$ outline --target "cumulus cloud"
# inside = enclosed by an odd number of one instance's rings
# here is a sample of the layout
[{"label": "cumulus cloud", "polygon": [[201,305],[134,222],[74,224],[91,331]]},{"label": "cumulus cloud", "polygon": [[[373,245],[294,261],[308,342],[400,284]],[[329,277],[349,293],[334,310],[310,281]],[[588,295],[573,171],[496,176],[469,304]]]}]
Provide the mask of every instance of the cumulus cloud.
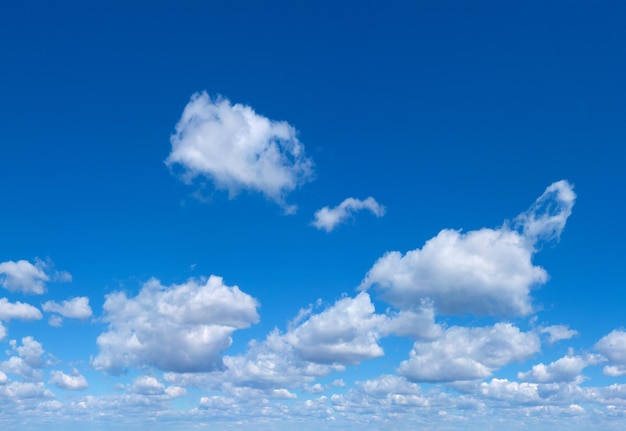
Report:
[{"label": "cumulus cloud", "polygon": [[575,196],[572,186],[563,180],[549,186],[528,211],[517,217],[518,230],[510,228],[507,223],[496,229],[485,228],[465,233],[457,230],[444,229],[421,248],[409,251],[404,255],[398,251],[388,252],[372,266],[359,288],[363,290],[375,286],[381,291],[384,299],[400,309],[413,309],[421,306],[424,300],[432,301],[437,311],[447,314],[460,315],[470,313],[477,315],[522,316],[532,312],[530,289],[546,282],[548,277],[544,268],[533,265],[532,260],[538,241],[558,237],[562,231],[573,206]]},{"label": "cumulus cloud", "polygon": [[6,289],[18,292],[36,294],[43,294],[45,291],[45,284],[50,278],[39,265],[35,265],[25,260],[16,261],[8,261],[0,263],[0,284]]},{"label": "cumulus cloud", "polygon": [[378,314],[367,292],[361,292],[355,297],[343,297],[327,308],[317,313],[313,312],[312,306],[300,311],[283,334],[276,328],[261,342],[252,340],[245,355],[227,356],[223,359],[227,369],[220,379],[231,383],[236,387],[251,387],[264,390],[305,385],[318,377],[326,375],[333,371],[344,370],[346,366],[382,356],[384,352],[379,343],[380,339],[391,334],[411,337],[415,339],[431,339],[441,335],[441,327],[435,323],[433,309],[426,307],[421,311]]},{"label": "cumulus cloud", "polygon": [[314,221],[311,223],[318,229],[329,232],[352,216],[355,212],[363,210],[368,210],[373,213],[376,217],[383,217],[386,211],[385,207],[379,204],[372,196],[364,200],[360,200],[351,197],[346,199],[337,206],[332,208],[326,206],[317,211],[314,215]]},{"label": "cumulus cloud", "polygon": [[48,301],[43,304],[42,307],[44,311],[57,313],[67,318],[84,319],[91,317],[93,311],[89,305],[89,297],[76,297],[63,301],[60,304],[54,301]]},{"label": "cumulus cloud", "polygon": [[155,378],[151,376],[140,376],[135,378],[130,389],[133,392],[141,394],[148,395],[162,394],[166,387]]},{"label": "cumulus cloud", "polygon": [[362,292],[354,298],[347,297],[339,300],[330,308],[318,314],[312,316],[298,327],[288,332],[285,336],[286,341],[293,346],[302,358],[318,363],[330,363],[353,364],[363,360],[383,356],[383,350],[377,343],[380,337],[380,329],[387,317],[376,313],[368,293]]},{"label": "cumulus cloud", "polygon": [[49,383],[54,385],[61,389],[76,391],[84,390],[89,387],[87,380],[84,376],[80,375],[77,370],[74,370],[72,375],[68,375],[60,371],[50,371],[51,378]]},{"label": "cumulus cloud", "polygon": [[285,196],[297,187],[311,180],[313,175],[313,163],[305,154],[304,146],[298,140],[296,130],[286,122],[272,120],[256,113],[251,107],[239,104],[232,104],[228,99],[220,98],[213,100],[204,92],[194,94],[185,108],[176,128],[176,133],[171,136],[172,149],[166,160],[168,167],[182,167],[182,179],[188,183],[197,177],[206,178],[212,181],[218,189],[228,190],[231,196],[242,190],[256,191],[284,206],[287,210],[294,209],[285,204]]},{"label": "cumulus cloud", "polygon": [[599,355],[594,355],[578,356],[568,355],[557,360],[547,365],[541,363],[533,366],[531,370],[527,372],[519,372],[517,377],[521,380],[539,383],[570,382],[582,380],[581,373],[583,369],[590,365],[595,365],[604,359]]},{"label": "cumulus cloud", "polygon": [[27,320],[37,320],[42,319],[42,314],[37,308],[29,304],[18,302],[13,303],[9,302],[7,298],[0,298],[0,320],[4,321],[8,321],[12,319]]},{"label": "cumulus cloud", "polygon": [[21,345],[18,345],[16,340],[10,340],[9,344],[17,356],[12,356],[7,360],[1,363],[0,367],[3,371],[17,374],[28,380],[40,380],[43,376],[41,369],[48,364],[42,358],[45,352],[41,343],[40,343],[31,336],[28,336],[21,339]]},{"label": "cumulus cloud", "polygon": [[607,375],[612,376],[619,376],[626,375],[626,331],[622,330],[615,330],[602,338],[596,343],[595,348],[596,350],[606,356],[612,364],[605,367],[603,372]]},{"label": "cumulus cloud", "polygon": [[129,298],[125,293],[118,292],[107,295],[104,307],[104,321],[108,323],[108,330],[96,338],[100,351],[91,364],[97,369],[117,373],[130,366],[150,365],[165,371],[190,372],[211,371],[222,367],[221,353],[230,346],[232,333],[238,329],[245,328],[258,321],[257,301],[236,286],[231,287],[224,284],[222,278],[213,275],[206,280],[191,279],[184,284],[165,287],[157,279],[146,282],[136,297]]},{"label": "cumulus cloud", "polygon": [[525,360],[540,350],[540,340],[535,332],[522,332],[516,327],[508,323],[498,323],[493,326],[472,328],[454,326],[447,329],[442,337],[434,341],[428,342],[416,342],[410,353],[410,359],[401,363],[398,372],[410,380],[424,382],[447,382],[478,379],[490,376],[492,372],[510,363]]}]

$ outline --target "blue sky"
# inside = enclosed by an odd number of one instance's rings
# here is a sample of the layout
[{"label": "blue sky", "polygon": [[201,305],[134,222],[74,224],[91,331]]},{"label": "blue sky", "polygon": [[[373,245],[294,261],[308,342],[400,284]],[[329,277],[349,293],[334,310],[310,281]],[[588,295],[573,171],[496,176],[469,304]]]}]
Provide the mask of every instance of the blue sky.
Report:
[{"label": "blue sky", "polygon": [[626,338],[623,242],[626,87],[625,7],[619,2],[233,2],[229,5],[200,2],[117,2],[102,4],[0,1],[0,185],[0,423],[3,429],[154,429],[405,429],[412,426],[441,430],[554,428],[566,421],[572,430],[621,429],[626,415]]}]

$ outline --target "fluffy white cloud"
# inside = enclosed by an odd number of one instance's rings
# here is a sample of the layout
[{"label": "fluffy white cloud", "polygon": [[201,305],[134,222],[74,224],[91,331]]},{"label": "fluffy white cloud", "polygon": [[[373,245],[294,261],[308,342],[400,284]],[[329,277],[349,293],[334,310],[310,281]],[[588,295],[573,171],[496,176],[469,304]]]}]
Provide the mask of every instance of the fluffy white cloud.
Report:
[{"label": "fluffy white cloud", "polygon": [[547,273],[543,268],[533,265],[532,259],[537,241],[555,238],[559,236],[571,211],[575,196],[571,185],[563,180],[549,186],[528,211],[517,217],[516,221],[521,231],[510,228],[507,223],[497,229],[486,228],[465,233],[459,231],[446,229],[425,243],[422,249],[416,249],[403,254],[396,251],[387,253],[377,261],[367,274],[360,287],[365,290],[376,284],[385,299],[400,309],[412,309],[420,306],[425,299],[432,300],[437,311],[448,314],[464,314],[508,316],[528,315],[532,310],[530,289],[547,281]]},{"label": "fluffy white cloud", "polygon": [[1,320],[0,322],[0,341],[1,341],[6,337],[7,333],[7,331],[2,322]]},{"label": "fluffy white cloud", "polygon": [[29,320],[37,320],[42,319],[42,314],[37,308],[29,304],[18,302],[12,303],[7,300],[7,298],[0,298],[0,320],[7,321],[12,319]]},{"label": "fluffy white cloud", "polygon": [[4,384],[8,383],[8,378],[6,374],[4,372],[0,371],[0,385],[4,385]]},{"label": "fluffy white cloud", "polygon": [[596,343],[595,348],[598,351],[608,358],[613,364],[609,365],[604,368],[604,374],[611,376],[619,376],[626,375],[626,331],[622,330],[615,330],[602,338]]},{"label": "fluffy white cloud", "polygon": [[602,356],[596,355],[576,356],[568,355],[557,360],[547,365],[541,363],[533,366],[531,370],[527,372],[522,372],[518,373],[518,378],[522,380],[540,383],[569,382],[578,381],[582,381],[581,373],[583,369],[590,365],[595,365],[603,360]]},{"label": "fluffy white cloud", "polygon": [[[236,387],[251,387],[264,390],[305,385],[317,377],[329,374],[333,370],[343,370],[346,366],[382,356],[385,352],[377,342],[383,337],[393,334],[420,339],[433,339],[442,333],[441,327],[434,322],[434,314],[431,308],[426,307],[418,312],[404,312],[385,314],[377,314],[370,297],[366,292],[362,292],[355,297],[344,297],[336,301],[333,305],[318,313],[313,313],[313,307],[302,310],[290,324],[287,332],[282,333],[276,328],[262,342],[252,341],[247,354],[223,358],[227,369],[218,380],[231,383]],[[172,380],[180,382],[180,377],[169,376]]]},{"label": "fluffy white cloud", "polygon": [[346,199],[337,206],[332,208],[326,206],[317,211],[314,215],[314,220],[312,223],[316,228],[328,232],[332,231],[335,227],[345,221],[352,216],[354,212],[362,210],[368,210],[373,213],[376,217],[380,217],[384,216],[386,210],[384,206],[380,205],[372,196],[364,200],[360,200],[351,197]]},{"label": "fluffy white cloud", "polygon": [[540,340],[535,332],[522,332],[516,327],[508,323],[498,323],[491,327],[468,328],[464,327],[452,327],[446,330],[442,337],[432,342],[416,342],[410,354],[410,359],[402,362],[398,370],[400,374],[414,381],[431,382],[446,382],[487,378],[495,370],[510,363],[525,360],[540,350]]},{"label": "fluffy white cloud", "polygon": [[11,291],[15,291],[34,294],[43,294],[45,291],[45,282],[49,280],[49,276],[44,271],[40,265],[35,265],[25,260],[16,261],[8,261],[0,263],[0,284],[5,288]]},{"label": "fluffy white cloud", "polygon": [[258,322],[257,301],[236,286],[226,286],[220,277],[212,276],[205,280],[191,279],[184,284],[164,287],[155,279],[146,282],[136,297],[130,299],[122,291],[107,295],[104,307],[104,320],[109,323],[108,331],[100,335],[97,340],[100,351],[93,361],[94,368],[116,373],[129,366],[152,365],[162,370],[182,372],[214,371],[222,366],[221,353],[230,346],[232,332]]},{"label": "fluffy white cloud", "polygon": [[354,298],[347,297],[339,300],[330,308],[318,314],[312,316],[298,327],[290,331],[284,336],[288,343],[292,345],[301,357],[312,362],[321,363],[329,363],[354,364],[366,359],[378,357],[383,355],[383,350],[377,343],[380,337],[380,329],[386,320],[386,316],[377,314],[368,294],[362,292]]},{"label": "fluffy white cloud", "polygon": [[51,374],[50,384],[53,384],[59,388],[67,390],[78,391],[87,389],[89,386],[86,378],[78,373],[75,369],[73,375],[68,375],[60,371],[51,371],[50,376]]},{"label": "fluffy white cloud", "polygon": [[151,376],[140,376],[135,378],[130,389],[133,392],[141,394],[148,395],[162,394],[166,387],[155,378]]},{"label": "fluffy white cloud", "polygon": [[16,340],[10,340],[9,344],[17,356],[12,356],[7,360],[0,364],[0,368],[6,372],[17,374],[28,380],[40,380],[43,376],[41,368],[47,365],[42,357],[45,352],[42,345],[31,336],[28,336],[21,339],[22,344],[19,347]]},{"label": "fluffy white cloud", "polygon": [[243,189],[260,192],[269,198],[285,206],[284,196],[300,185],[312,179],[313,171],[313,163],[305,154],[304,146],[298,141],[296,130],[286,122],[271,120],[256,113],[251,107],[239,104],[232,105],[229,100],[221,98],[212,101],[207,92],[193,94],[176,126],[176,132],[171,138],[172,150],[165,162],[169,167],[182,166],[182,177],[187,183],[196,177],[204,177],[212,180],[217,188],[228,190],[231,196]]},{"label": "fluffy white cloud", "polygon": [[60,304],[54,301],[48,301],[43,304],[42,307],[44,311],[57,313],[67,318],[84,319],[91,317],[93,311],[89,305],[89,297],[76,297],[63,301]]}]

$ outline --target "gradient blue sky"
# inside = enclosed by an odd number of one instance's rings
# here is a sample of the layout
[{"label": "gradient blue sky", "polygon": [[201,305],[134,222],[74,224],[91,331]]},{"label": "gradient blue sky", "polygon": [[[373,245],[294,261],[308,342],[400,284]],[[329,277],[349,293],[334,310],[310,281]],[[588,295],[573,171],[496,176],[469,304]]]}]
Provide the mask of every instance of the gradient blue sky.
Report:
[{"label": "gradient blue sky", "polygon": [[4,429],[210,429],[404,429],[416,427],[441,430],[538,429],[621,429],[626,418],[626,293],[623,270],[626,115],[626,8],[622,2],[349,2],[29,2],[1,1],[0,10],[0,428]]}]

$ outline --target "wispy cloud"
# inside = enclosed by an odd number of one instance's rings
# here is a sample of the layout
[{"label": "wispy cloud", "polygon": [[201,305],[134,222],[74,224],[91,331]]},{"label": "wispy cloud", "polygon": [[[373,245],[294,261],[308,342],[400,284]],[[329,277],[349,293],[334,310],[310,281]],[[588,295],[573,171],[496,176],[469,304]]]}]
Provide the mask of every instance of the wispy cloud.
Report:
[{"label": "wispy cloud", "polygon": [[383,217],[386,211],[385,207],[379,204],[372,196],[364,200],[360,200],[351,197],[346,199],[337,206],[333,208],[326,206],[315,212],[312,224],[318,229],[328,232],[332,231],[340,224],[351,218],[356,211],[368,210],[377,217]]}]

